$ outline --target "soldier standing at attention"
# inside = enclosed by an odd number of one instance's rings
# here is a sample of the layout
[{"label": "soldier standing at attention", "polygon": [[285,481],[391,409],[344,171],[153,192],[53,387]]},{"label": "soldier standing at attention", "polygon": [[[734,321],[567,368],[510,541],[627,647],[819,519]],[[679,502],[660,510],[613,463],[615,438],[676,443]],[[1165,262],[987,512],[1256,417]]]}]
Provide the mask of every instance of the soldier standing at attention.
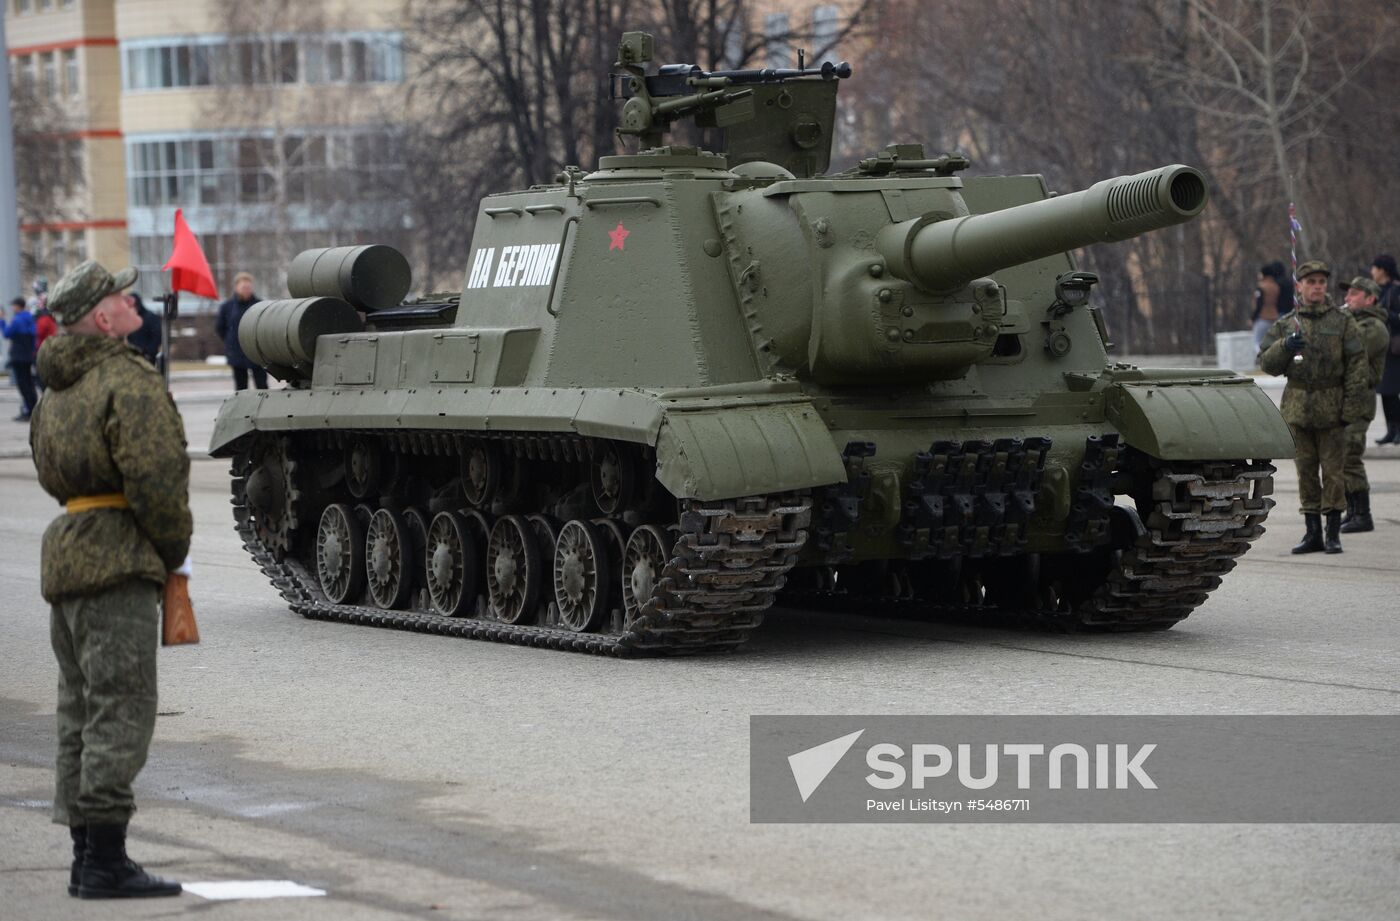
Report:
[{"label": "soldier standing at attention", "polygon": [[[1265,335],[1258,365],[1267,374],[1288,376],[1280,408],[1295,442],[1301,508],[1307,532],[1292,553],[1343,552],[1339,538],[1341,511],[1344,505],[1345,425],[1363,418],[1367,401],[1372,401],[1364,343],[1355,322],[1348,314],[1331,304],[1327,289],[1330,270],[1322,261],[1308,261],[1299,266],[1299,304],[1295,311],[1280,318]],[[1326,536],[1321,523],[1326,514]]]},{"label": "soldier standing at attention", "polygon": [[140,327],[141,319],[121,291],[135,281],[136,271],[128,268],[114,275],[89,259],[56,284],[48,305],[65,329],[43,349],[38,360],[49,390],[33,414],[30,442],[41,486],[67,507],[47,528],[42,543],[41,592],[51,606],[51,641],[59,666],[57,719],[58,735],[54,822],[70,827],[74,857],[68,892],[86,899],[178,895],[181,885],[147,874],[125,854],[126,825],[135,809],[131,784],[146,761],[157,712],[156,660],[159,623],[158,596],[168,572],[182,565],[188,551],[192,527],[188,501],[189,466],[182,423],[158,373],[123,339]]},{"label": "soldier standing at attention", "polygon": [[[1357,325],[1365,345],[1370,384],[1373,390],[1381,379],[1390,339],[1385,308],[1379,304],[1380,286],[1371,278],[1358,276],[1349,283],[1344,283],[1339,287],[1345,291],[1345,307]],[[1346,431],[1346,457],[1344,469],[1347,509],[1340,529],[1342,533],[1360,533],[1374,530],[1369,501],[1369,486],[1362,458],[1365,448],[1367,430],[1375,414],[1375,401],[1373,397],[1367,400],[1365,417],[1348,424]]]}]

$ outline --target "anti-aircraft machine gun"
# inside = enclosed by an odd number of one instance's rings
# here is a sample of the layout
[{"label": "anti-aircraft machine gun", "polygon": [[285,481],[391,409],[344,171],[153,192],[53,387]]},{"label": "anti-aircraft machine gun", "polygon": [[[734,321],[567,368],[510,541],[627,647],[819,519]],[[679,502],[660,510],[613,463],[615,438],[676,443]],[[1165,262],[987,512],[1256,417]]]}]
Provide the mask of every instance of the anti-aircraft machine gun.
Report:
[{"label": "anti-aircraft machine gun", "polygon": [[[638,139],[636,152],[602,157],[593,172],[566,167],[555,184],[488,196],[481,204],[460,295],[404,304],[411,282],[407,260],[384,246],[302,252],[289,269],[289,298],[257,305],[239,329],[244,351],[287,383],[286,389],[236,394],[222,408],[210,452],[232,458],[235,522],[250,552],[297,612],[312,617],[601,653],[705,651],[741,645],[773,603],[1009,617],[1070,629],[1151,630],[1172,626],[1201,604],[1257,536],[1272,503],[1272,459],[1291,456],[1292,441],[1274,406],[1249,379],[1227,371],[1144,369],[1110,362],[1092,274],[1078,271],[1068,251],[1189,221],[1207,205],[1206,179],[1190,166],[1170,165],[1056,197],[1039,176],[962,178],[968,160],[899,144],[828,176],[837,90],[850,66],[713,72],[672,64],[650,73],[651,37],[624,35],[611,87],[623,104],[619,136]],[[680,120],[713,137],[723,154],[663,141]]]}]

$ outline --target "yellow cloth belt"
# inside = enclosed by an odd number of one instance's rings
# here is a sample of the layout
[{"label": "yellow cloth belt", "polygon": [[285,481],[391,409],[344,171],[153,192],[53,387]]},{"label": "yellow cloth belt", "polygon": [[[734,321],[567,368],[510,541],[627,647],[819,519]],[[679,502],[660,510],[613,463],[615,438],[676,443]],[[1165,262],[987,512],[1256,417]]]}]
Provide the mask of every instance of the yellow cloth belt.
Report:
[{"label": "yellow cloth belt", "polygon": [[108,493],[89,496],[76,497],[68,500],[66,504],[66,511],[71,514],[97,509],[109,508],[116,509],[122,509],[130,507],[123,493]]}]

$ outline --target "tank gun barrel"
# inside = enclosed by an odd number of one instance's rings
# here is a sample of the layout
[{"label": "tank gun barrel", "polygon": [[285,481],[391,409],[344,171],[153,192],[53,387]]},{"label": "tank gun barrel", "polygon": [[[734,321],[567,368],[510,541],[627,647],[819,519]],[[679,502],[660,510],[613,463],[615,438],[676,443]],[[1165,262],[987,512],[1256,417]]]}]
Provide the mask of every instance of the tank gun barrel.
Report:
[{"label": "tank gun barrel", "polygon": [[1183,223],[1197,216],[1205,207],[1209,193],[1203,174],[1192,167],[1176,164],[1137,174],[1104,180],[1084,190],[983,214],[943,219],[933,213],[884,227],[877,236],[876,245],[894,275],[930,292],[948,291],[996,271],[1094,243],[1122,241],[1150,231]]}]

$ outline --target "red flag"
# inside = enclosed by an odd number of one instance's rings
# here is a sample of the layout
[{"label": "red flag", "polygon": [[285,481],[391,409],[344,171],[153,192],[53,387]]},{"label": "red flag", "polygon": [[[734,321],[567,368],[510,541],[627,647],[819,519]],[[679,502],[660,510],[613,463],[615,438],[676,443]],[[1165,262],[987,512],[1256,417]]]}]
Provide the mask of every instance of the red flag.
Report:
[{"label": "red flag", "polygon": [[171,271],[171,288],[173,292],[185,291],[214,300],[218,300],[218,293],[206,258],[197,239],[185,222],[181,209],[176,209],[175,217],[174,251],[162,269]]}]

